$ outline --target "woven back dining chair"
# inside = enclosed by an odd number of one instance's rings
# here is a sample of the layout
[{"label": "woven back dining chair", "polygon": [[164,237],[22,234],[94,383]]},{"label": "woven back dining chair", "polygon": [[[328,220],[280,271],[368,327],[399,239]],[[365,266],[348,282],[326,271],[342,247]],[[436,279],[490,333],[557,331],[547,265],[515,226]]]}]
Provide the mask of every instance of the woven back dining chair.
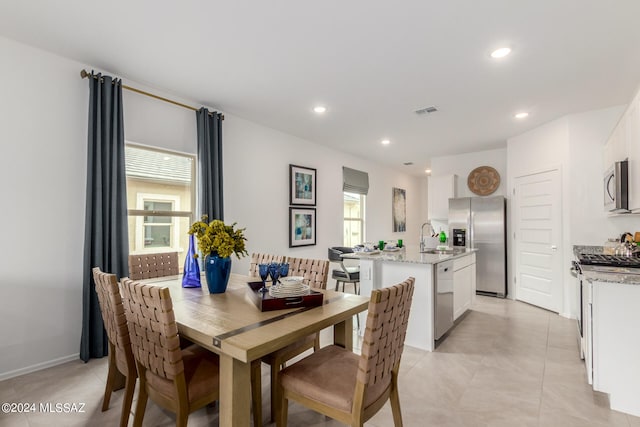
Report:
[{"label": "woven back dining chair", "polygon": [[398,374],[408,322],[414,287],[414,278],[409,278],[400,284],[372,291],[362,348],[361,356],[335,345],[325,347],[281,371],[279,385],[281,396],[281,406],[277,423],[279,427],[287,425],[288,401],[293,400],[350,426],[360,426],[378,412],[385,403],[390,400],[395,427],[402,427],[402,421],[398,388]]},{"label": "woven back dining chair", "polygon": [[284,256],[280,255],[267,254],[261,253],[251,253],[251,261],[249,271],[249,276],[255,277],[259,277],[259,264],[266,264],[274,262],[276,263],[280,263],[284,261]]},{"label": "woven back dining chair", "polygon": [[118,283],[115,275],[102,272],[99,267],[94,267],[92,271],[95,287],[108,340],[108,369],[107,378],[103,400],[102,411],[109,409],[111,393],[124,387],[125,391],[121,410],[120,427],[127,427],[137,376],[136,366],[131,347],[130,338]]},{"label": "woven back dining chair", "polygon": [[141,427],[148,397],[162,407],[176,413],[176,426],[186,426],[189,413],[217,400],[219,396],[219,361],[217,355],[195,344],[184,349],[180,349],[180,341],[169,288],[143,284],[123,277],[122,284],[123,302],[131,339],[131,344],[140,379],[138,399],[135,411],[134,427]]},{"label": "woven back dining chair", "polygon": [[[263,357],[262,361],[270,365],[271,377],[271,421],[275,420],[279,411],[279,403],[281,399],[278,393],[277,385],[279,378],[279,372],[286,362],[310,349],[318,350],[320,348],[319,333],[314,333],[290,345],[280,349]],[[317,289],[326,289],[328,276],[329,264],[329,260],[322,260],[288,257],[283,261],[289,264],[288,276],[299,276],[304,278],[303,282],[312,288]],[[262,380],[256,371],[252,376],[253,385],[252,389],[258,389],[262,386],[258,381]]]},{"label": "woven back dining chair", "polygon": [[288,276],[299,276],[304,278],[303,282],[312,288],[321,289],[326,289],[328,276],[329,264],[329,260],[322,260],[288,257],[283,261],[289,264]]},{"label": "woven back dining chair", "polygon": [[133,280],[139,280],[160,277],[178,275],[179,271],[178,252],[169,252],[167,253],[141,254],[129,255],[129,278]]}]

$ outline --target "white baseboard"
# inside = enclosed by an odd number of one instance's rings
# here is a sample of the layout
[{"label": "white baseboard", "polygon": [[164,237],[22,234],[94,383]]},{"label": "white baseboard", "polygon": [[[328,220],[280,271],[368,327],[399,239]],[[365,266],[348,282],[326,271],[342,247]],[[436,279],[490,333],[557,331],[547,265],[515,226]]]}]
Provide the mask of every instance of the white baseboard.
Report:
[{"label": "white baseboard", "polygon": [[12,378],[41,370],[79,359],[79,352],[74,354],[70,355],[59,358],[36,364],[30,366],[7,372],[0,373],[0,381],[6,380]]}]

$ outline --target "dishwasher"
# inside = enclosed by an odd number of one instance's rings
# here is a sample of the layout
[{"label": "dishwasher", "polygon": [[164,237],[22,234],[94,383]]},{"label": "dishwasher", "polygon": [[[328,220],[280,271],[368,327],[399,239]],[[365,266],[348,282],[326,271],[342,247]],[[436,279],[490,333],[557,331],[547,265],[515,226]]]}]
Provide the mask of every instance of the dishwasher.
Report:
[{"label": "dishwasher", "polygon": [[445,261],[435,265],[437,266],[434,284],[434,339],[440,339],[453,325],[453,261]]}]

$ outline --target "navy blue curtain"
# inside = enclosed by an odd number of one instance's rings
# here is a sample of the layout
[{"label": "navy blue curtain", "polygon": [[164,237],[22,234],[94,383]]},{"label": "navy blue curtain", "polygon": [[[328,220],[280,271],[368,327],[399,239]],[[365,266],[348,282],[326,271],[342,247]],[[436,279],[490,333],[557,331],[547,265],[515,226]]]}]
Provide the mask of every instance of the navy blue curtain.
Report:
[{"label": "navy blue curtain", "polygon": [[122,97],[122,80],[92,73],[89,79],[90,89],[86,201],[83,277],[83,316],[80,357],[85,362],[92,358],[102,357],[108,355],[108,340],[104,327],[92,275],[92,267],[99,267],[103,271],[114,274],[119,278],[128,276],[128,234],[123,114]]},{"label": "navy blue curtain", "polygon": [[223,172],[222,141],[222,115],[215,112],[211,113],[204,107],[196,111],[197,127],[197,144],[198,166],[198,201],[200,209],[200,214],[207,214],[210,221],[214,219],[224,220],[223,207]]}]

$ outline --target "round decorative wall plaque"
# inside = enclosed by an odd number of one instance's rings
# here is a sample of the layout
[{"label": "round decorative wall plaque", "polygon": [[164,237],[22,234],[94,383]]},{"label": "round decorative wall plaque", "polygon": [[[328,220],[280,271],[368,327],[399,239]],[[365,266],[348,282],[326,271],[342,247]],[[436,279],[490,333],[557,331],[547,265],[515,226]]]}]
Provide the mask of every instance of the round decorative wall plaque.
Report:
[{"label": "round decorative wall plaque", "polygon": [[486,196],[492,194],[498,187],[500,183],[500,175],[493,167],[487,166],[482,166],[472,170],[468,177],[468,188],[475,194],[482,196]]}]

